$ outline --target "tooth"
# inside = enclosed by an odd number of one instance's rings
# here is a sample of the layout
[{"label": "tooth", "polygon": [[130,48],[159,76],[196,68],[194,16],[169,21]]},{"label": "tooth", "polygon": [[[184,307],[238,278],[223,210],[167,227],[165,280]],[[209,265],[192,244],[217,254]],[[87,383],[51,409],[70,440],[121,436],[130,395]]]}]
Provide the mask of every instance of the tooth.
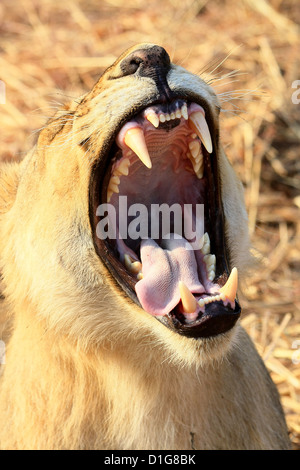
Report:
[{"label": "tooth", "polygon": [[108,189],[112,191],[114,193],[119,193],[119,189],[118,185],[117,185],[113,183],[109,183]]},{"label": "tooth", "polygon": [[127,176],[129,173],[130,160],[127,158],[126,157],[123,161],[122,159],[118,166],[114,169],[113,174],[115,176]]},{"label": "tooth", "polygon": [[120,179],[117,175],[113,175],[110,180],[109,185],[112,183],[118,185],[120,184]]},{"label": "tooth", "polygon": [[156,128],[158,128],[159,124],[159,119],[157,115],[153,112],[150,113],[146,115],[146,119]]},{"label": "tooth", "polygon": [[168,114],[165,114],[165,117],[167,121],[170,121],[171,119],[170,114],[166,113]]},{"label": "tooth", "polygon": [[124,257],[124,264],[128,271],[130,271],[130,272],[138,275],[141,272],[142,268],[142,263],[139,261],[135,261],[127,254],[125,254]]},{"label": "tooth", "polygon": [[113,192],[112,190],[108,189],[107,192],[107,202],[110,202],[110,200],[112,196]]},{"label": "tooth", "polygon": [[235,266],[232,270],[228,279],[224,286],[219,289],[221,298],[223,301],[223,294],[224,294],[226,298],[232,302],[236,301],[235,300],[238,284],[238,272],[236,267]]},{"label": "tooth", "polygon": [[195,160],[199,156],[200,158],[200,142],[195,140],[189,143],[189,148],[192,155]]},{"label": "tooth", "polygon": [[184,104],[181,109],[182,116],[183,116],[185,120],[188,120],[188,111],[187,106],[188,105]]},{"label": "tooth", "polygon": [[142,263],[138,261],[136,261],[131,264],[130,272],[131,271],[133,273],[137,274],[141,271],[142,267]]},{"label": "tooth", "polygon": [[210,252],[210,239],[208,233],[206,232],[203,236],[203,244],[201,250],[201,252],[205,255],[209,254]]},{"label": "tooth", "polygon": [[176,117],[175,113],[173,111],[170,115],[170,116],[173,121]]},{"label": "tooth", "polygon": [[135,127],[137,128],[132,128],[127,131],[125,135],[124,141],[127,146],[137,155],[147,168],[151,168],[152,166],[151,160],[149,154],[145,140],[143,130],[139,127]]},{"label": "tooth", "polygon": [[175,114],[176,118],[181,118],[181,110],[179,109],[177,110],[176,110]]},{"label": "tooth", "polygon": [[209,271],[208,278],[209,281],[213,281],[215,277],[215,272],[216,271],[213,270]]},{"label": "tooth", "polygon": [[186,285],[181,281],[179,281],[180,298],[181,298],[183,309],[185,313],[191,313],[195,312],[197,306],[197,302],[195,298]]},{"label": "tooth", "polygon": [[139,272],[137,275],[137,279],[139,280],[143,279],[143,275],[142,272]]},{"label": "tooth", "polygon": [[209,129],[204,116],[201,111],[197,111],[199,112],[192,113],[189,117],[189,124],[192,130],[197,133],[198,136],[201,140],[206,149],[209,153],[212,153],[212,143]]},{"label": "tooth", "polygon": [[127,254],[125,254],[124,257],[124,263],[126,268],[130,271],[131,269],[132,262],[132,258]]},{"label": "tooth", "polygon": [[198,174],[199,171],[201,167],[201,163],[203,162],[194,162],[193,164],[193,168],[195,173]]},{"label": "tooth", "polygon": [[212,254],[208,254],[204,256],[204,261],[206,265],[208,272],[210,269],[208,268],[213,267],[211,268],[215,269],[216,261],[216,256]]},{"label": "tooth", "polygon": [[164,123],[166,119],[164,114],[160,114],[159,118],[160,122]]}]

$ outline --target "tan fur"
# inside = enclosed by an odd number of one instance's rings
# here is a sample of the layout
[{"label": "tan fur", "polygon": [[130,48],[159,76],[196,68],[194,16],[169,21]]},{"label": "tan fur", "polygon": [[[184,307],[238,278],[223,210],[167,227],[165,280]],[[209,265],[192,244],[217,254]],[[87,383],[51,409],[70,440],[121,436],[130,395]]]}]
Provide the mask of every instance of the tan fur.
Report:
[{"label": "tan fur", "polygon": [[[95,253],[89,220],[88,194],[90,177],[93,165],[105,147],[112,129],[119,125],[121,117],[141,102],[146,94],[150,97],[155,95],[155,83],[149,78],[139,79],[138,87],[132,74],[118,79],[123,55],[101,78],[90,93],[55,116],[41,133],[36,148],[18,165],[3,165],[0,170],[0,257],[5,289],[6,304],[13,318],[13,331],[6,353],[6,361],[0,383],[0,449],[289,449],[286,426],[277,392],[251,341],[240,325],[223,335],[210,339],[196,340],[177,335],[138,307],[126,297]],[[241,185],[221,148],[218,153],[226,229],[231,260],[242,274],[247,266],[249,246],[246,215]],[[172,66],[167,78],[171,89],[197,90],[209,101],[218,130],[217,99],[213,91],[198,77],[177,66]],[[78,145],[88,138],[88,145]]]}]

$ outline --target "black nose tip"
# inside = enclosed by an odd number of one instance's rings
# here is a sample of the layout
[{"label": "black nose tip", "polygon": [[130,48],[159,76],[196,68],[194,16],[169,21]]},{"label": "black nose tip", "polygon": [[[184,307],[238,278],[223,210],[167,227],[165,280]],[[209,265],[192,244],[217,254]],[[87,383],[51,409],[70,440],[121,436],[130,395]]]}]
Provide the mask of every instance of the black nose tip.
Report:
[{"label": "black nose tip", "polygon": [[170,58],[168,54],[164,48],[155,45],[149,48],[139,49],[133,52],[123,59],[120,65],[123,75],[129,75],[133,74],[137,72],[141,76],[154,78],[157,74],[166,76],[170,68]]}]

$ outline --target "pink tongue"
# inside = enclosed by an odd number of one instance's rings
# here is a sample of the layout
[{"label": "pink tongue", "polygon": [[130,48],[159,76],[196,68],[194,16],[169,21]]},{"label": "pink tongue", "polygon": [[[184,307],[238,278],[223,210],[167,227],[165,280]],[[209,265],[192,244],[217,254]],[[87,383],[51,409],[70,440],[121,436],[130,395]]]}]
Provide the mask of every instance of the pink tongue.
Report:
[{"label": "pink tongue", "polygon": [[203,293],[204,289],[198,278],[197,265],[194,253],[189,243],[183,238],[178,239],[164,240],[165,249],[158,246],[156,242],[151,239],[143,240],[141,244],[141,256],[143,279],[136,283],[135,289],[139,300],[144,310],[153,315],[164,315],[170,312],[180,301],[178,282],[183,281],[192,293]]}]

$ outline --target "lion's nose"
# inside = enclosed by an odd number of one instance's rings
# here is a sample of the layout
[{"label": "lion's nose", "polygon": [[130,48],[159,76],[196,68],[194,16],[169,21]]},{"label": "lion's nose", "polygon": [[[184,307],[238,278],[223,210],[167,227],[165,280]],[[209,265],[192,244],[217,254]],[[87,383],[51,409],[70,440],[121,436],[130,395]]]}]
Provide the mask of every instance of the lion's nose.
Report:
[{"label": "lion's nose", "polygon": [[122,71],[124,75],[129,75],[138,72],[139,75],[142,76],[154,77],[158,73],[165,76],[168,72],[171,64],[169,56],[165,49],[159,46],[155,45],[149,48],[140,49],[133,52],[123,59],[120,65]]},{"label": "lion's nose", "polygon": [[161,95],[165,98],[170,99],[171,91],[168,85],[166,78],[171,66],[170,57],[164,48],[160,46],[154,45],[150,47],[138,49],[131,53],[122,60],[120,64],[121,71],[124,76],[129,75],[136,74],[141,77],[148,77],[153,79],[156,83]]}]

